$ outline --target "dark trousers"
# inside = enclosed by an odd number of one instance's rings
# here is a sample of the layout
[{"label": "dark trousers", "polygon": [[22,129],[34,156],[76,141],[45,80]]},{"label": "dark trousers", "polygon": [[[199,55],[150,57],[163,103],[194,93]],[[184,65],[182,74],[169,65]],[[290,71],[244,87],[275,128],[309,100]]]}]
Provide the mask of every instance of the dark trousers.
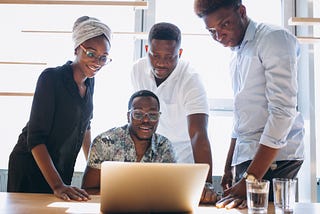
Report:
[{"label": "dark trousers", "polygon": [[53,193],[49,185],[46,181],[36,163],[35,162],[31,153],[23,154],[17,154],[13,152],[9,156],[8,175],[7,188],[7,192],[14,192],[37,193]]},{"label": "dark trousers", "polygon": [[[269,201],[273,201],[273,186],[272,179],[275,178],[291,178],[289,179],[296,178],[297,173],[300,169],[303,162],[303,160],[292,160],[288,161],[287,160],[283,161],[277,161],[273,163],[272,167],[270,167],[264,176],[263,179],[271,181],[270,182],[269,197]],[[243,174],[247,169],[251,162],[251,160],[247,161],[235,166],[235,180],[236,182],[240,180],[241,179]]]}]

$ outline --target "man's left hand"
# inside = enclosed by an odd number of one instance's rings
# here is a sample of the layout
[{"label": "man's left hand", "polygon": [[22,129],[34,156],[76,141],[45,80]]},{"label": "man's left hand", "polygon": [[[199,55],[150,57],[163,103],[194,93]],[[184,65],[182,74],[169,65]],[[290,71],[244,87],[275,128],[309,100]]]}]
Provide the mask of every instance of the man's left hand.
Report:
[{"label": "man's left hand", "polygon": [[212,184],[207,182],[205,185],[204,189],[203,190],[200,202],[200,204],[210,204],[214,205],[221,197],[216,193]]},{"label": "man's left hand", "polygon": [[220,208],[224,208],[228,209],[237,208],[242,209],[247,207],[246,196],[246,184],[244,179],[241,179],[240,181],[230,188],[224,191],[224,197],[216,203],[216,207]]}]

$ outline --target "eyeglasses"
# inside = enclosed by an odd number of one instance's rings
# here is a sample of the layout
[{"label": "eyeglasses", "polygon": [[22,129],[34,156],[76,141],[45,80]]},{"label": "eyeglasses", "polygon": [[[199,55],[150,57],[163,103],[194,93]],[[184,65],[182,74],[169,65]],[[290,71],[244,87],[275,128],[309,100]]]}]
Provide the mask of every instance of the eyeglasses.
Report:
[{"label": "eyeglasses", "polygon": [[97,59],[99,62],[100,63],[104,65],[109,63],[113,60],[110,58],[106,55],[97,56],[94,52],[94,51],[89,50],[87,49],[82,45],[80,45],[80,47],[86,55],[88,58],[93,59]]},{"label": "eyeglasses", "polygon": [[161,57],[160,55],[156,54],[155,54],[151,51],[149,49],[148,53],[152,61],[153,60],[158,62],[162,61],[164,63],[170,63],[174,62],[177,58],[179,54],[177,53],[176,55],[172,55]]},{"label": "eyeglasses", "polygon": [[154,122],[158,121],[161,114],[161,112],[155,111],[146,112],[136,109],[134,110],[132,109],[128,111],[132,114],[133,119],[138,120],[142,120],[147,116],[150,121]]}]

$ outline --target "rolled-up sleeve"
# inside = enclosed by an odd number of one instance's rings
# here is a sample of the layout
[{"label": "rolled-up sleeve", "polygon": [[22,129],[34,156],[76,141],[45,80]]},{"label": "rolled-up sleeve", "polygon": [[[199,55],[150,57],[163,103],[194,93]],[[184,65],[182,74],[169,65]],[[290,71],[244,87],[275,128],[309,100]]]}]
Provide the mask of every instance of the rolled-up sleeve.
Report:
[{"label": "rolled-up sleeve", "polygon": [[269,115],[263,132],[260,141],[260,143],[273,148],[280,148],[286,145],[286,138],[291,129],[297,113],[296,111],[298,86],[297,79],[297,64],[299,53],[299,45],[294,37],[285,31],[275,31],[275,32],[268,34],[264,41],[268,41],[268,45],[263,46],[261,50],[261,58],[265,69],[266,87],[266,98],[268,102],[268,109]]}]

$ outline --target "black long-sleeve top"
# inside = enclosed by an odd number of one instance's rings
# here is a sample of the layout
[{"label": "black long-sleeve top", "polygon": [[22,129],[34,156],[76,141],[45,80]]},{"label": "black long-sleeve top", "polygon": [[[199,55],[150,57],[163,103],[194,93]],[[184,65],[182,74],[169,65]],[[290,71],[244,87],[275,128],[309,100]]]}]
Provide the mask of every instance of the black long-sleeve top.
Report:
[{"label": "black long-sleeve top", "polygon": [[[41,74],[38,80],[33,100],[31,112],[29,121],[23,131],[9,159],[17,157],[18,159],[31,153],[32,148],[40,144],[45,144],[51,157],[53,162],[61,177],[66,184],[70,184],[72,177],[77,156],[81,147],[86,129],[90,129],[90,121],[92,117],[93,109],[94,78],[87,79],[85,83],[87,88],[85,96],[82,98],[79,93],[77,85],[73,78],[73,72],[70,60],[62,66],[54,68],[47,68]],[[33,159],[28,158],[19,166],[15,166],[15,171],[27,164],[34,170],[39,170]]]}]

